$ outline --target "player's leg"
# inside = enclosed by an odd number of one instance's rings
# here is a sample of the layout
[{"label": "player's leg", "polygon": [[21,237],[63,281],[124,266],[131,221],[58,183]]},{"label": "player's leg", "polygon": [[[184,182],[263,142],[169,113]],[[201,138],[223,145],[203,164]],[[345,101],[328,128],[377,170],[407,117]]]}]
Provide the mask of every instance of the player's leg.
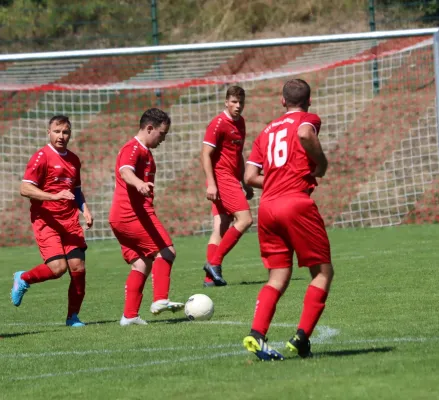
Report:
[{"label": "player's leg", "polygon": [[297,255],[299,266],[304,266],[309,267],[312,278],[304,297],[303,309],[296,334],[287,343],[287,347],[292,351],[302,357],[308,357],[312,355],[310,349],[310,343],[309,339],[324,309],[330,286],[333,278],[334,272],[331,262],[330,245],[323,221],[313,200],[304,195],[303,198],[298,198],[294,202],[297,208],[295,217],[292,219],[290,235],[294,238],[292,242]]},{"label": "player's leg", "polygon": [[157,315],[165,311],[170,311],[175,312],[184,309],[184,303],[174,302],[169,299],[169,293],[170,287],[172,266],[176,256],[175,248],[171,245],[159,251],[154,260],[152,270],[153,300],[150,309],[151,313]]},{"label": "player's leg", "polygon": [[292,272],[292,267],[269,269],[269,281],[263,287],[259,293],[257,298],[253,321],[250,333],[244,340],[244,346],[250,351],[256,354],[262,360],[282,360],[283,356],[268,345],[266,336],[273,317],[275,313],[277,304],[280,298],[287,288],[289,284]]},{"label": "player's leg", "polygon": [[288,348],[302,357],[307,357],[311,355],[310,350],[310,344],[309,339],[313,332],[324,310],[330,287],[334,274],[332,263],[326,263],[310,267],[310,272],[312,277],[312,281],[308,287],[304,297],[303,308],[297,331],[295,335],[287,344]]},{"label": "player's leg", "polygon": [[78,316],[85,296],[86,284],[85,255],[85,248],[74,248],[67,253],[66,256],[68,265],[68,269],[70,277],[70,283],[68,291],[68,308],[66,322],[66,326],[77,327],[81,327],[85,325],[83,322],[81,322]]},{"label": "player's leg", "polygon": [[292,252],[287,245],[283,237],[278,231],[280,227],[277,223],[276,218],[269,207],[261,205],[258,212],[259,216],[258,233],[259,240],[262,259],[265,268],[269,269],[269,279],[267,283],[260,291],[257,298],[253,321],[250,333],[244,340],[244,345],[246,349],[256,354],[262,360],[275,360],[284,359],[280,353],[268,346],[266,336],[273,317],[275,313],[277,304],[280,298],[287,288],[289,284],[292,272]]},{"label": "player's leg", "polygon": [[[120,326],[137,325],[147,325],[146,321],[140,318],[139,311],[143,297],[143,292],[146,280],[151,272],[153,259],[146,257],[138,257],[131,260],[131,269],[125,284],[125,300],[123,316],[120,321]],[[127,249],[124,253],[124,257],[127,257],[128,252]]]},{"label": "player's leg", "polygon": [[213,257],[208,261],[213,265],[221,265],[225,256],[231,251],[238,242],[242,235],[246,232],[253,222],[251,213],[249,209],[248,210],[244,210],[233,212],[233,215],[235,219],[234,225],[229,228],[225,233]]},{"label": "player's leg", "polygon": [[[208,264],[203,267],[206,275],[204,281],[203,286],[207,287],[211,287],[216,286],[215,282],[212,278],[212,275],[216,276],[217,275],[222,276],[221,267],[212,267],[209,260],[212,260],[224,235],[228,230],[233,217],[225,213],[218,213],[217,207],[213,202],[212,206],[213,218],[213,230],[208,242],[206,258]],[[221,279],[217,279],[217,283],[222,283]]]},{"label": "player's leg", "polygon": [[212,277],[218,287],[225,284],[221,274],[221,267],[224,258],[234,247],[236,245],[243,234],[251,225],[253,221],[248,202],[242,190],[240,183],[236,180],[218,184],[222,206],[228,215],[233,215],[235,222],[225,233],[212,258],[208,260],[209,266],[216,268],[219,272],[218,277],[221,279],[215,279],[215,275],[212,274]]},{"label": "player's leg", "polygon": [[14,274],[13,285],[11,292],[11,300],[15,306],[20,306],[24,295],[32,284],[40,283],[48,280],[60,278],[67,271],[67,265],[60,235],[53,229],[40,220],[33,222],[33,228],[35,236],[40,252],[42,258],[45,262],[34,267],[27,271],[18,271]]},{"label": "player's leg", "polygon": [[150,273],[152,268],[152,262],[153,260],[147,247],[149,244],[148,239],[143,226],[138,220],[126,222],[119,221],[117,222],[109,222],[113,232],[120,244],[123,258],[131,267],[125,283],[125,298],[123,315],[120,321],[120,326],[137,325],[146,325],[147,323],[139,317],[139,311],[143,297],[143,291],[146,280]]}]

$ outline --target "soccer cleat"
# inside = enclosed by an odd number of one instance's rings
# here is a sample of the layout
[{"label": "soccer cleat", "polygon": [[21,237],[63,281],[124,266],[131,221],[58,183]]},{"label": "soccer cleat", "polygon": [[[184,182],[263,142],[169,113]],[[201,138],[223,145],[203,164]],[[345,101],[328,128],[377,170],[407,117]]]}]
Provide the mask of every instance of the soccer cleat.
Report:
[{"label": "soccer cleat", "polygon": [[73,327],[82,327],[86,325],[86,324],[81,321],[76,313],[73,313],[71,317],[66,319],[66,326]]},{"label": "soccer cleat", "polygon": [[284,360],[284,356],[280,353],[274,349],[269,346],[266,339],[260,338],[258,339],[250,335],[244,338],[243,343],[244,347],[250,352],[254,353],[260,360],[265,361],[275,361]]},{"label": "soccer cleat", "polygon": [[207,261],[203,268],[204,270],[207,274],[213,281],[215,286],[226,286],[227,282],[223,279],[222,274],[222,269],[221,265],[212,265],[208,262]]},{"label": "soccer cleat", "polygon": [[168,299],[163,299],[165,300],[158,300],[152,303],[150,309],[151,313],[155,315],[158,315],[165,311],[169,311],[176,312],[181,310],[184,309],[184,303],[174,302],[173,302]]},{"label": "soccer cleat", "polygon": [[312,357],[310,341],[309,340],[302,329],[299,329],[294,337],[289,340],[286,344],[286,347],[292,352],[298,355],[302,358]]},{"label": "soccer cleat", "polygon": [[121,317],[120,324],[121,326],[138,325],[147,325],[147,322],[142,319],[138,316],[133,318],[127,318],[124,316]]},{"label": "soccer cleat", "polygon": [[18,307],[21,303],[22,299],[24,295],[27,291],[30,286],[28,283],[21,279],[21,275],[26,271],[17,271],[13,276],[13,284],[11,292],[11,299],[13,304]]}]

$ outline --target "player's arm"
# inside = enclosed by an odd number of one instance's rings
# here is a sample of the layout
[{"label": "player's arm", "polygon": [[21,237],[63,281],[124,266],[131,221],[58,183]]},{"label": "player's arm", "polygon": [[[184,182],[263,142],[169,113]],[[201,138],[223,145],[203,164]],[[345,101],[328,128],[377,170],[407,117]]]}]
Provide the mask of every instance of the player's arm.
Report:
[{"label": "player's arm", "polygon": [[34,200],[47,201],[56,201],[64,199],[67,200],[74,200],[75,198],[74,194],[68,190],[63,190],[58,193],[49,193],[44,191],[37,187],[35,183],[26,181],[22,181],[20,188],[20,195]]},{"label": "player's arm", "polygon": [[245,163],[243,155],[241,155],[241,162],[240,169],[241,183],[243,188],[246,193],[246,198],[247,200],[251,200],[253,197],[254,196],[254,192],[253,187],[247,184],[246,183],[244,178],[245,172]]},{"label": "player's arm", "polygon": [[154,185],[152,182],[145,182],[137,177],[134,172],[134,170],[127,166],[119,170],[121,177],[127,185],[134,187],[140,193],[146,197],[151,197],[152,193],[151,192]]},{"label": "player's arm", "polygon": [[218,199],[218,191],[214,175],[212,161],[212,157],[216,149],[216,148],[208,144],[203,143],[201,153],[201,161],[203,169],[207,182],[206,198],[209,200],[214,201]]},{"label": "player's arm", "polygon": [[262,172],[262,168],[258,165],[255,164],[257,163],[247,162],[245,169],[244,178],[244,180],[245,184],[255,188],[259,188],[261,189],[263,188],[264,176],[260,173]]},{"label": "player's arm", "polygon": [[90,211],[86,202],[85,197],[82,191],[80,186],[79,186],[74,189],[74,191],[75,201],[79,209],[82,213],[86,222],[87,228],[88,229],[90,229],[93,225],[94,219]]},{"label": "player's arm", "polygon": [[315,177],[323,177],[325,174],[328,166],[328,162],[326,157],[324,153],[317,135],[313,126],[309,124],[304,124],[299,127],[298,132],[299,139],[301,144],[305,150],[308,156],[316,165],[315,171],[310,174]]}]

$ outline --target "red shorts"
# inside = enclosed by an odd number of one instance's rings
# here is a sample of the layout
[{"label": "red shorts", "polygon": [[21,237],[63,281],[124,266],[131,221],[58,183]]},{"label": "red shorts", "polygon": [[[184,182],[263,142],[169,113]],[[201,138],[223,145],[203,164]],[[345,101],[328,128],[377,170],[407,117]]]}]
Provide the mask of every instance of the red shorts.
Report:
[{"label": "red shorts", "polygon": [[37,244],[38,244],[41,256],[44,261],[56,256],[65,255],[76,248],[87,249],[83,230],[77,218],[74,219],[66,221],[51,219],[52,220],[42,219],[37,219],[33,220],[32,225]]},{"label": "red shorts", "polygon": [[217,181],[217,186],[219,195],[219,199],[212,203],[212,214],[215,216],[220,214],[231,215],[239,211],[249,210],[250,208],[248,202],[244,193],[241,185],[237,179],[231,179],[224,181]]},{"label": "red shorts", "polygon": [[172,241],[168,233],[161,223],[155,213],[145,213],[141,220],[137,219],[129,222],[117,221],[119,222],[110,222],[110,225],[121,246],[122,254],[125,261],[129,264],[142,257],[150,257],[159,251],[165,248],[173,245]]},{"label": "red shorts", "polygon": [[266,201],[260,204],[258,214],[258,235],[262,260],[266,268],[284,268],[291,267],[293,255],[296,251],[299,267],[305,266],[310,267],[321,264],[331,262],[330,245],[323,220],[313,199],[304,193],[298,193],[293,196],[284,197],[271,201]]}]

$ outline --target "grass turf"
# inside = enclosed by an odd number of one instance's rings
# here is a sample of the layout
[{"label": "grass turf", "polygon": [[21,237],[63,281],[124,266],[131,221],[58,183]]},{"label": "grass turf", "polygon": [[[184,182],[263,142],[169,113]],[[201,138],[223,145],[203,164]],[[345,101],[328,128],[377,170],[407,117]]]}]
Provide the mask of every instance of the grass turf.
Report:
[{"label": "grass turf", "polygon": [[0,249],[2,272],[0,276],[0,398],[58,399],[62,398],[119,399],[161,398],[172,399],[340,399],[426,399],[439,398],[437,355],[439,351],[437,270],[439,225],[426,225],[360,230],[335,230],[329,231],[336,274],[325,312],[313,337],[315,358],[307,360],[289,358],[283,344],[294,332],[300,316],[303,295],[309,282],[308,270],[295,269],[289,290],[280,301],[269,333],[270,343],[288,358],[283,362],[262,363],[240,345],[250,328],[256,296],[267,277],[258,254],[257,235],[246,234],[224,262],[224,275],[230,285],[222,288],[202,288],[205,237],[175,238],[177,257],[172,276],[171,300],[183,301],[196,292],[210,295],[215,304],[215,314],[210,322],[187,322],[182,314],[163,314],[157,318],[150,314],[151,293],[150,282],[146,287],[140,315],[151,323],[147,326],[120,327],[118,323],[122,313],[124,284],[128,270],[114,241],[90,242],[87,254],[87,293],[81,317],[89,326],[77,329],[64,327],[68,278],[32,286],[18,309],[10,303],[9,296],[13,271],[27,269],[40,262],[38,249],[18,247]]}]

